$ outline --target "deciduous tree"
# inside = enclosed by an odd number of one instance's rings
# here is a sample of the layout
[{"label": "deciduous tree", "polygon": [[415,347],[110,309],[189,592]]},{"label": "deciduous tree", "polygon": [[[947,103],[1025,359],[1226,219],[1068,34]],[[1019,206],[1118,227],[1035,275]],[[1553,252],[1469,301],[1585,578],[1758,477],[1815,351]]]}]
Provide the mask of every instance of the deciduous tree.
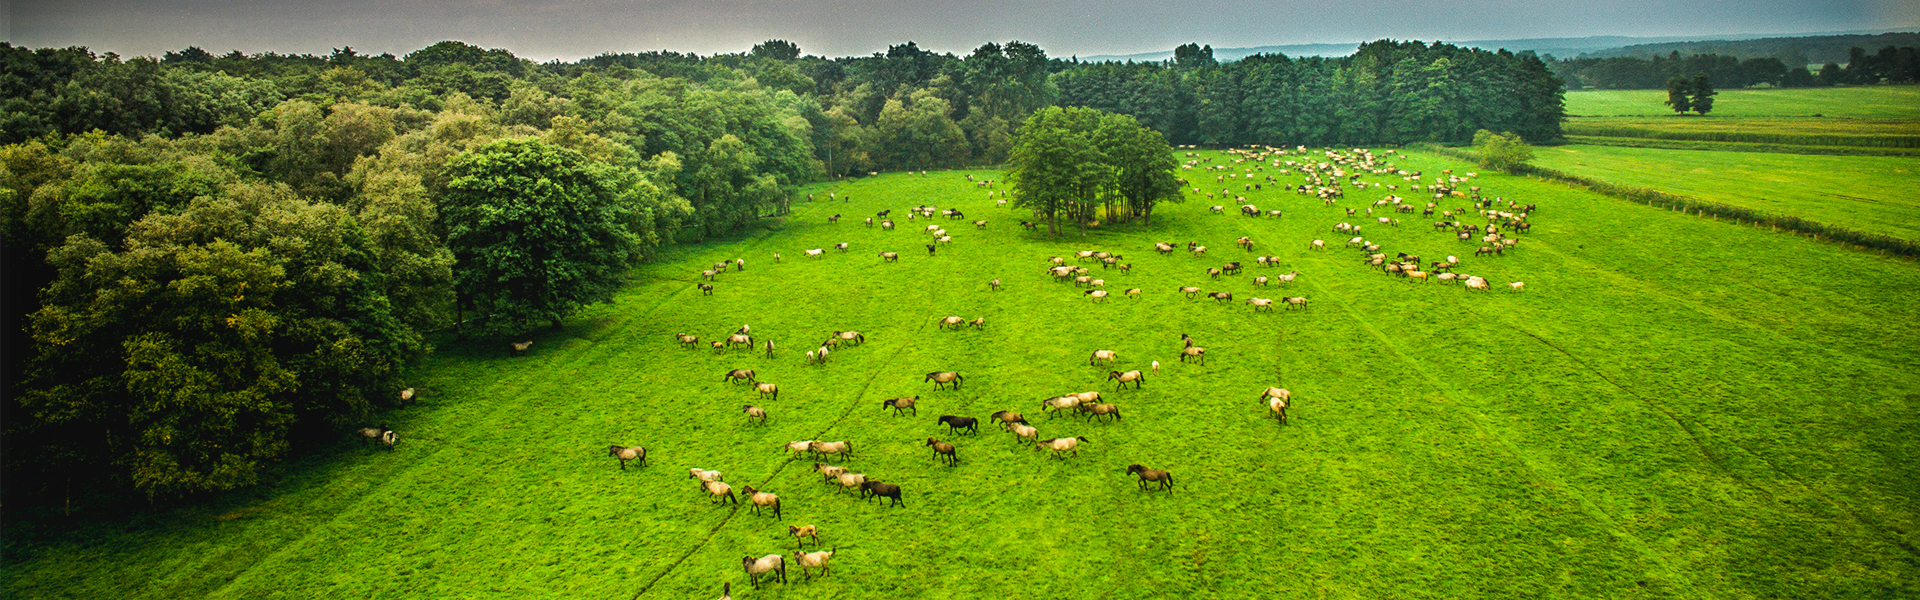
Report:
[{"label": "deciduous tree", "polygon": [[48,256],[59,275],[44,292],[45,304],[30,319],[35,352],[20,405],[28,420],[9,431],[39,441],[28,459],[45,468],[111,467],[111,472],[154,498],[237,488],[257,482],[265,465],[287,452],[289,427],[300,418],[339,423],[363,419],[376,398],[386,398],[395,386],[398,367],[426,350],[421,336],[390,313],[363,232],[342,208],[297,199],[284,185],[230,184],[219,195],[198,197],[186,210],[148,214],[131,228],[122,248],[85,235],[75,235]]},{"label": "deciduous tree", "polygon": [[562,319],[587,304],[609,299],[626,272],[640,257],[640,241],[628,224],[636,217],[633,206],[622,202],[604,166],[590,164],[581,154],[532,139],[498,140],[453,160],[448,167],[451,178],[439,209],[455,259],[455,288],[463,306],[479,308],[486,316],[485,329],[516,332],[543,320],[558,329]]},{"label": "deciduous tree", "polygon": [[1482,129],[1474,135],[1474,145],[1480,157],[1481,167],[1510,170],[1529,161],[1534,157],[1532,149],[1520,136],[1512,132],[1501,134]]}]

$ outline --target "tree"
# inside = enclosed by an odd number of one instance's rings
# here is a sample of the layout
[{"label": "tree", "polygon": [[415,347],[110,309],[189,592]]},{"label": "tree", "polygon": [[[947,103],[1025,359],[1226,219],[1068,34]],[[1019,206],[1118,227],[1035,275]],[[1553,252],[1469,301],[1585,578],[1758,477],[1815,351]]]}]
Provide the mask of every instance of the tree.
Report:
[{"label": "tree", "polygon": [[1153,207],[1158,201],[1181,198],[1174,173],[1179,165],[1162,134],[1141,126],[1134,118],[1092,109],[1051,107],[1034,112],[1022,126],[1008,158],[1008,179],[1015,195],[1015,203],[1049,219],[1050,231],[1057,234],[1057,220],[1063,213],[1081,224],[1095,216],[1095,208],[1106,203],[1110,217],[1115,215],[1111,206],[1115,201],[1127,204],[1131,214],[1149,218]]},{"label": "tree", "polygon": [[1832,85],[1845,82],[1843,69],[1836,62],[1828,62],[1823,65],[1817,75],[1828,85]]},{"label": "tree", "polygon": [[230,184],[217,195],[197,197],[184,211],[147,214],[130,229],[122,249],[86,235],[74,235],[47,256],[59,275],[43,293],[46,303],[30,320],[35,353],[20,404],[28,422],[14,425],[8,434],[36,440],[29,461],[42,469],[94,474],[92,466],[111,465],[113,475],[152,497],[183,496],[256,484],[265,466],[288,451],[290,428],[298,421],[345,423],[363,420],[375,401],[391,397],[400,365],[427,351],[420,334],[393,317],[377,283],[383,278],[366,249],[366,235],[342,208],[297,199],[284,184]]},{"label": "tree", "polygon": [[1683,77],[1672,77],[1667,82],[1668,97],[1665,103],[1676,112],[1683,115],[1692,110],[1690,96],[1692,89],[1692,83]]},{"label": "tree", "polygon": [[1714,103],[1713,98],[1717,93],[1713,88],[1711,79],[1707,73],[1702,72],[1696,75],[1691,84],[1691,106],[1693,111],[1700,115],[1704,115],[1711,111]]},{"label": "tree", "polygon": [[1184,200],[1176,175],[1179,164],[1163,134],[1143,126],[1130,115],[1105,114],[1102,119],[1098,138],[1100,146],[1107,149],[1115,186],[1114,193],[1128,205],[1130,215],[1140,216],[1146,224],[1150,224],[1153,207],[1162,200]]},{"label": "tree", "polygon": [[607,300],[623,280],[624,271],[640,258],[639,240],[629,226],[635,211],[620,200],[604,166],[589,164],[581,154],[532,139],[497,140],[457,158],[447,165],[451,177],[439,211],[447,229],[448,245],[455,255],[455,291],[463,307],[479,308],[489,315],[486,329],[511,332],[544,320],[558,330],[562,319],[587,304]]},{"label": "tree", "polygon": [[1103,112],[1093,109],[1050,107],[1034,112],[1022,125],[1008,159],[1007,180],[1014,194],[1014,203],[1048,219],[1050,235],[1058,235],[1058,220],[1062,213],[1077,217],[1085,207],[1094,205],[1100,191],[1109,188],[1113,170],[1104,166],[1106,157],[1092,138]]},{"label": "tree", "polygon": [[1827,85],[1825,81],[1814,75],[1805,67],[1793,67],[1782,78],[1780,86],[1793,88],[1802,87],[1819,87]]},{"label": "tree", "polygon": [[793,60],[800,56],[800,48],[793,42],[778,39],[774,39],[755,45],[750,52],[751,56],[776,60]]},{"label": "tree", "polygon": [[1534,158],[1533,149],[1517,134],[1510,132],[1498,134],[1482,129],[1474,135],[1474,144],[1480,156],[1479,164],[1483,167],[1510,171]]},{"label": "tree", "polygon": [[1210,68],[1218,65],[1210,45],[1202,46],[1192,43],[1188,43],[1174,48],[1174,66],[1186,69],[1201,68]]},{"label": "tree", "polygon": [[959,165],[969,156],[969,146],[965,133],[951,118],[952,107],[949,102],[922,88],[887,101],[875,124],[877,162],[888,168],[924,169]]}]

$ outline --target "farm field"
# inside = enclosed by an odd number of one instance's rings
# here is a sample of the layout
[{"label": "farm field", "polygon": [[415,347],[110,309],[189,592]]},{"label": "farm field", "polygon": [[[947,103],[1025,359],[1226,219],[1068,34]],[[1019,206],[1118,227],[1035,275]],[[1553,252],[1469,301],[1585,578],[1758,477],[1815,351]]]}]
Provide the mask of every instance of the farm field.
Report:
[{"label": "farm field", "polygon": [[[1871,119],[1920,119],[1920,86],[1859,86],[1855,87],[1776,89],[1735,89],[1718,91],[1712,117],[1772,118],[1824,116],[1830,118]],[[1585,117],[1667,116],[1673,114],[1664,104],[1667,93],[1663,90],[1579,90],[1567,92],[1566,97],[1566,114]]]},{"label": "farm field", "polygon": [[1717,114],[1706,117],[1682,117],[1569,119],[1562,128],[1569,135],[1670,140],[1687,140],[1825,146],[1843,146],[1873,148],[1920,148],[1920,120],[1905,119],[1843,120],[1806,118],[1720,118]]},{"label": "farm field", "polygon": [[1792,153],[1792,146],[1818,147],[1812,153],[1845,154],[1845,148],[1874,149],[1853,153],[1898,154],[1920,147],[1920,86],[1874,86],[1809,89],[1743,89],[1718,91],[1714,112],[1707,116],[1676,116],[1664,107],[1664,90],[1571,91],[1566,95],[1567,120],[1562,127],[1568,136],[1609,138],[1608,143],[1626,145],[1668,146],[1677,141],[1757,145],[1751,149]]},{"label": "farm field", "polygon": [[1911,157],[1920,156],[1920,148],[1905,148],[1841,146],[1824,146],[1793,144],[1683,140],[1675,140],[1574,135],[1566,135],[1562,137],[1567,144],[1601,145],[1621,147],[1650,148],[1677,150],[1751,152],[1848,156],[1888,156]]},{"label": "farm field", "polygon": [[[1017,210],[996,207],[957,170],[816,185],[792,216],[735,239],[671,248],[616,299],[537,337],[528,357],[507,358],[504,339],[446,340],[419,373],[422,403],[389,416],[403,442],[390,453],[345,442],[288,466],[284,480],[191,509],[99,518],[74,535],[9,534],[4,560],[5,596],[155,598],[467,597],[712,598],[730,581],[736,598],[1245,598],[1888,598],[1920,596],[1920,422],[1920,267],[1907,261],[1646,207],[1524,178],[1487,174],[1476,180],[1487,194],[1538,205],[1532,232],[1508,255],[1485,258],[1411,214],[1399,228],[1364,222],[1362,234],[1392,252],[1461,257],[1497,291],[1408,282],[1365,267],[1328,227],[1363,220],[1278,188],[1241,193],[1279,219],[1210,214],[1205,196],[1160,206],[1153,225],[1122,225],[1054,239],[1020,230]],[[779,445],[805,439],[852,440],[851,468],[905,488],[902,508],[833,491]],[[840,548],[828,576],[748,590],[739,557],[793,550],[786,524],[819,524],[823,548]],[[934,422],[942,414],[984,417],[996,410],[1024,411],[1045,437],[1086,436],[1077,458],[1051,459],[990,426],[956,437]],[[1045,276],[1046,258],[1085,249],[1122,253],[1129,275],[1089,265],[1115,297],[1099,303]],[[707,502],[686,470],[722,469],[730,482],[781,494],[784,519]],[[966,220],[934,219],[955,238],[929,257],[923,220],[900,220],[897,232],[862,226],[863,216],[925,204],[964,209]],[[1097,388],[1125,417],[1109,424],[1039,415],[1043,397]],[[722,335],[744,324],[782,349],[775,355],[679,348],[672,334]],[[1086,358],[1097,348],[1118,351],[1118,371],[1163,364],[1139,389],[1115,390]],[[1143,493],[1124,471],[1131,462],[1174,472],[1174,493]],[[1269,384],[1294,391],[1292,422],[1277,425],[1256,397]],[[867,336],[813,366],[800,354],[837,329]],[[729,368],[750,368],[783,391],[773,400],[720,379]],[[710,297],[695,290],[702,267],[744,257],[748,268],[720,276]],[[647,446],[652,464],[621,470],[604,449],[610,444]],[[1393,161],[1411,171],[1472,170],[1466,163],[1421,154]],[[1245,297],[1307,296],[1306,309],[1253,312]],[[958,443],[961,463],[943,467],[923,445],[928,436]],[[1154,254],[1152,242],[1207,244],[1206,256]],[[921,376],[950,369],[966,376],[961,389],[938,391]],[[1208,349],[1206,365],[1178,361],[1183,332]],[[918,416],[892,416],[882,399],[919,395]],[[1182,284],[1234,293],[1231,304],[1176,294]],[[1258,289],[1252,278],[1300,270],[1290,289]],[[944,315],[985,318],[984,329],[939,330]],[[1211,280],[1202,271],[1230,260],[1249,263],[1245,273]],[[1387,191],[1354,192],[1338,206],[1361,208]],[[768,407],[770,423],[748,424],[742,404]],[[1256,254],[1279,256],[1279,268],[1251,266]],[[1215,191],[1212,172],[1181,172]]]},{"label": "farm field", "polygon": [[1901,157],[1825,156],[1739,152],[1711,152],[1584,145],[1539,148],[1535,165],[1622,185],[1637,186],[1855,229],[1913,240],[1920,239],[1920,201],[1911,190],[1920,189],[1920,159]]}]

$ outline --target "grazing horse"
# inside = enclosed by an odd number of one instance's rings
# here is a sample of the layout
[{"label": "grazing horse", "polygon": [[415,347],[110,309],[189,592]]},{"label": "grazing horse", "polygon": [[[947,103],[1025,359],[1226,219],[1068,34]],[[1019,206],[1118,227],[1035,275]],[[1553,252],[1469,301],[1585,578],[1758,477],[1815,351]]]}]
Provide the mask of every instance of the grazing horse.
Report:
[{"label": "grazing horse", "polygon": [[786,583],[786,572],[783,555],[777,554],[769,554],[758,559],[748,556],[742,558],[743,569],[749,577],[752,585],[759,587],[761,576],[776,572],[780,583]]},{"label": "grazing horse", "polygon": [[958,390],[963,379],[961,375],[956,372],[933,372],[926,375],[922,382],[931,381],[936,383],[936,389],[944,389],[944,385],[949,383],[953,385],[953,389]]},{"label": "grazing horse", "polygon": [[1171,474],[1167,471],[1147,468],[1138,464],[1131,464],[1127,469],[1127,474],[1133,474],[1139,477],[1138,483],[1142,491],[1146,491],[1150,482],[1157,483],[1159,488],[1171,492],[1174,486]]},{"label": "grazing horse", "polygon": [[621,469],[625,471],[627,462],[635,460],[639,461],[640,466],[646,466],[646,452],[644,448],[639,446],[627,447],[623,447],[616,445],[609,445],[609,455],[619,459]]}]

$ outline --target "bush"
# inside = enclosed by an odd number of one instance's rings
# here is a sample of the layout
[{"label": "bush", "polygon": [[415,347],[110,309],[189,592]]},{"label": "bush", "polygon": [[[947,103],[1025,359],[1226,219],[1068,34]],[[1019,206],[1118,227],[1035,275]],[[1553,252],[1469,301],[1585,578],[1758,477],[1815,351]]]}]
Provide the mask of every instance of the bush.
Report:
[{"label": "bush", "polygon": [[1473,143],[1479,154],[1479,163],[1482,167],[1510,171],[1530,161],[1534,156],[1532,147],[1514,133],[1497,134],[1483,129],[1475,134]]}]

